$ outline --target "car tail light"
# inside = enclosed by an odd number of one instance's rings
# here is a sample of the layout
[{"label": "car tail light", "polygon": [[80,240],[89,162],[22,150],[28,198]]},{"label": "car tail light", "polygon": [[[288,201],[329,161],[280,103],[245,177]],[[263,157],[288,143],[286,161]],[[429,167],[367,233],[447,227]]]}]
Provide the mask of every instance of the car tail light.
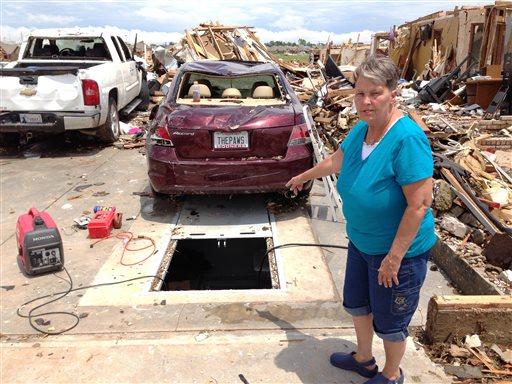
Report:
[{"label": "car tail light", "polygon": [[154,132],[151,134],[150,139],[150,143],[156,145],[172,147],[174,146],[171,140],[170,135],[166,127],[164,126],[157,126]]},{"label": "car tail light", "polygon": [[306,124],[299,124],[301,125],[296,125],[294,126],[288,143],[287,146],[290,147],[311,143],[311,139],[309,136],[309,132]]},{"label": "car tail light", "polygon": [[96,81],[87,79],[82,79],[82,88],[84,101],[84,105],[100,105],[100,96],[99,89],[98,85]]}]

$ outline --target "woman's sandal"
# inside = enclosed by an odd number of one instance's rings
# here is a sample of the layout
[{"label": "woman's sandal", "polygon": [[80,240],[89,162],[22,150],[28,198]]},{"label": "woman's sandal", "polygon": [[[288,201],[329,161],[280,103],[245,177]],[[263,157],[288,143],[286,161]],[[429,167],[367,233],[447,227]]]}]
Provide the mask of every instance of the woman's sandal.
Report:
[{"label": "woman's sandal", "polygon": [[355,352],[351,352],[350,354],[342,353],[333,353],[330,358],[330,361],[332,365],[339,368],[356,372],[362,376],[368,378],[373,378],[378,372],[378,367],[376,366],[372,369],[365,368],[377,364],[374,358],[364,362],[359,362],[354,358]]}]

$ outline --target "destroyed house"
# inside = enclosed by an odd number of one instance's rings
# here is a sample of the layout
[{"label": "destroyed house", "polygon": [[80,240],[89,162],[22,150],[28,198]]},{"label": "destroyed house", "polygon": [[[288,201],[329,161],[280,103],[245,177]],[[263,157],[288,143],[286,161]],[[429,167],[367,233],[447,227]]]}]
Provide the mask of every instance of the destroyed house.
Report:
[{"label": "destroyed house", "polygon": [[331,43],[327,44],[321,49],[314,50],[314,54],[318,55],[321,62],[325,63],[329,54],[336,64],[342,66],[348,65],[357,66],[365,60],[370,51],[370,45],[359,42],[353,43],[350,39],[348,42],[337,45]]},{"label": "destroyed house", "polygon": [[409,80],[419,78],[427,80],[448,73],[460,64],[462,73],[469,69],[469,74],[478,73],[500,79],[503,62],[505,33],[505,14],[512,9],[512,3],[496,1],[496,4],[479,7],[457,7],[452,11],[442,11],[431,14],[406,23],[396,28],[390,41],[389,55],[401,70],[401,77]]}]

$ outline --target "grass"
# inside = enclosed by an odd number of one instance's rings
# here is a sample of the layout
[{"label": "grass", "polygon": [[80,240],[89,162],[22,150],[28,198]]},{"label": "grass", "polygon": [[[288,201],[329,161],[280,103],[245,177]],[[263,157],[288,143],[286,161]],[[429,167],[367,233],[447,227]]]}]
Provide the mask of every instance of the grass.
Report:
[{"label": "grass", "polygon": [[308,63],[309,61],[309,54],[293,54],[277,53],[272,54],[276,57],[288,62],[295,61]]}]

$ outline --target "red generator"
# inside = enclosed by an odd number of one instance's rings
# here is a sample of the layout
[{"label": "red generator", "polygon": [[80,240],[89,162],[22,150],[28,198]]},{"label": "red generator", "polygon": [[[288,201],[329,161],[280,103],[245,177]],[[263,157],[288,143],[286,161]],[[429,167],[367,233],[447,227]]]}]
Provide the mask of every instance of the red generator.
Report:
[{"label": "red generator", "polygon": [[26,274],[30,275],[34,275],[63,269],[64,263],[64,258],[62,241],[57,226],[49,214],[45,212],[40,212],[35,208],[31,208],[27,213],[18,217],[16,228],[16,237],[18,249],[18,256],[21,266]]}]

